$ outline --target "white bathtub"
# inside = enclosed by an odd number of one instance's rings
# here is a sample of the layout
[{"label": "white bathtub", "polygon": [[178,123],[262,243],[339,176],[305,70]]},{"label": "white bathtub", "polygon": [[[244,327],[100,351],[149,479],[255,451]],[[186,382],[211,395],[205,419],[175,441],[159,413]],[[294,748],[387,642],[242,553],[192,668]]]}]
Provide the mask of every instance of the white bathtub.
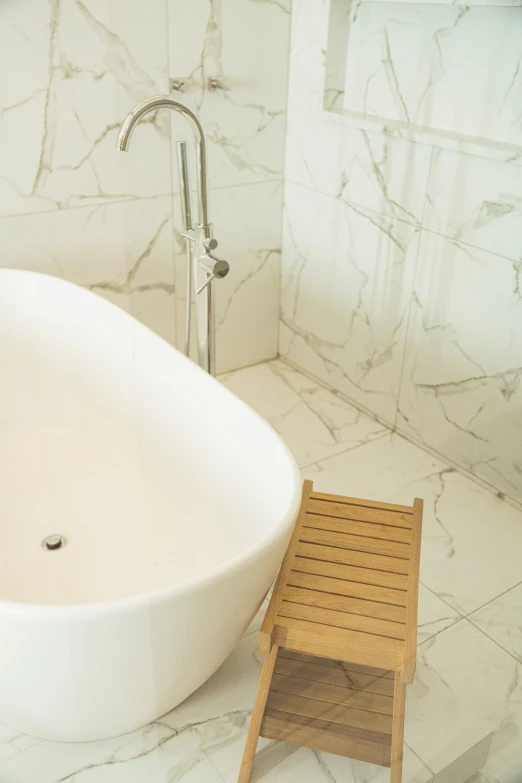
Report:
[{"label": "white bathtub", "polygon": [[[296,465],[282,441],[264,421],[224,387],[123,311],[93,294],[59,279],[24,271],[0,269],[0,722],[36,737],[68,741],[101,739],[127,732],[158,718],[186,698],[216,670],[233,648],[259,606],[279,567],[299,507],[300,483]],[[46,551],[40,542],[54,532],[66,537],[64,548]]]}]

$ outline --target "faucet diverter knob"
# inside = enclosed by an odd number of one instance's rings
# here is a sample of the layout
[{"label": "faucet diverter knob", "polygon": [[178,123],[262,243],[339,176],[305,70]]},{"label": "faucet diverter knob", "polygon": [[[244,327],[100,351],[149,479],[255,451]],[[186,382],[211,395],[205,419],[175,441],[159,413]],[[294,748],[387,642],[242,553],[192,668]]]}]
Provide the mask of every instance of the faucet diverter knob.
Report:
[{"label": "faucet diverter knob", "polygon": [[210,239],[205,239],[203,243],[206,250],[208,252],[215,250],[218,246],[218,241],[214,238],[208,238]]},{"label": "faucet diverter knob", "polygon": [[227,261],[214,257],[210,252],[201,257],[200,262],[204,269],[215,278],[223,278],[228,274],[230,267]]}]

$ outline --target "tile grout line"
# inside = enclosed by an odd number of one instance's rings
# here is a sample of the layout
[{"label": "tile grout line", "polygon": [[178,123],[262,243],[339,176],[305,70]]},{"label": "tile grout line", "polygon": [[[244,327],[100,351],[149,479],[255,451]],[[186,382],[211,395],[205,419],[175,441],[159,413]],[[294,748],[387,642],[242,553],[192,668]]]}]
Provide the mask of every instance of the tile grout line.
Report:
[{"label": "tile grout line", "polygon": [[376,210],[354,201],[341,199],[335,194],[329,193],[294,180],[286,179],[285,181],[292,185],[299,187],[333,200],[338,201],[350,207],[365,210],[370,213],[387,219],[391,221],[397,221],[404,224],[427,232],[434,235],[442,237],[457,245],[461,245],[475,249],[513,263],[520,260],[503,255],[474,244],[464,241],[427,227],[423,225],[421,221],[417,221],[413,220],[409,221],[400,217]]},{"label": "tile grout line", "polygon": [[467,619],[473,614],[477,612],[486,606],[495,601],[499,598],[505,595],[512,590],[522,585],[522,581],[520,581],[505,590],[491,599],[487,601],[482,605],[473,610],[466,615],[464,615]]},{"label": "tile grout line", "polygon": [[[421,249],[423,246],[422,227],[425,216],[434,157],[434,147],[431,148],[429,165],[426,180],[426,185],[423,200],[423,205],[418,236],[418,242],[412,274],[412,281],[411,288],[407,310],[401,365],[398,379],[397,392],[393,429],[396,431],[400,412],[400,403],[403,386],[404,372],[408,350],[408,341],[412,324],[412,314],[417,282]],[[404,254],[405,261],[406,261],[407,249]]]},{"label": "tile grout line", "polygon": [[522,664],[522,661],[518,658],[495,639],[491,636],[468,617],[464,618],[480,633],[490,640],[497,646],[505,652],[518,664]]},{"label": "tile grout line", "polygon": [[390,423],[340,391],[329,385],[323,380],[315,376],[307,370],[293,363],[284,356],[280,355],[276,358],[314,381],[322,387],[387,428],[390,434],[395,434],[421,449],[457,472],[500,500],[518,511],[522,511],[522,503],[503,492],[501,498],[498,489],[475,474],[468,471],[462,466],[447,456],[442,454],[423,442],[414,438],[411,434],[404,431],[399,427],[392,428]]},{"label": "tile grout line", "polygon": [[317,459],[304,465],[298,465],[300,471],[302,470],[306,470],[312,466],[319,465],[323,462],[337,457],[347,453],[365,445],[367,445],[385,437],[389,436],[393,433],[389,431],[387,432],[380,433],[375,436],[364,441],[348,447],[340,451],[320,459]]}]

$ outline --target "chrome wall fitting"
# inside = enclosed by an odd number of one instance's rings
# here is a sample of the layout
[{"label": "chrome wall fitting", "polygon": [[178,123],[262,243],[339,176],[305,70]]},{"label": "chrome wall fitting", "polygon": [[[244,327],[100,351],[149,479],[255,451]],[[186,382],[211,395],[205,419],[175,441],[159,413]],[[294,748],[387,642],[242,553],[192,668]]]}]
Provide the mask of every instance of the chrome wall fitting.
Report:
[{"label": "chrome wall fitting", "polygon": [[191,277],[188,269],[192,269],[192,278],[187,285],[187,310],[185,342],[185,350],[188,354],[190,342],[190,304],[193,292],[196,297],[197,323],[198,364],[214,376],[216,371],[214,293],[214,280],[224,278],[229,272],[229,264],[213,256],[212,252],[217,246],[217,241],[213,238],[211,225],[208,220],[208,198],[206,142],[202,126],[197,116],[189,109],[181,103],[168,96],[159,95],[149,98],[136,105],[131,111],[123,123],[118,136],[117,149],[123,152],[127,151],[132,133],[139,120],[147,114],[160,108],[168,108],[182,114],[189,122],[196,138],[196,159],[198,178],[198,222],[196,226],[192,226],[192,213],[190,205],[190,190],[186,149],[186,143],[181,141],[178,147],[178,164],[181,187],[182,208],[184,228],[183,233],[187,243],[187,278]]},{"label": "chrome wall fitting", "polygon": [[170,92],[184,92],[190,86],[191,82],[190,77],[171,77],[169,81],[170,87]]},{"label": "chrome wall fitting", "polygon": [[209,77],[207,81],[207,86],[210,91],[214,91],[226,89],[225,88],[223,77]]}]

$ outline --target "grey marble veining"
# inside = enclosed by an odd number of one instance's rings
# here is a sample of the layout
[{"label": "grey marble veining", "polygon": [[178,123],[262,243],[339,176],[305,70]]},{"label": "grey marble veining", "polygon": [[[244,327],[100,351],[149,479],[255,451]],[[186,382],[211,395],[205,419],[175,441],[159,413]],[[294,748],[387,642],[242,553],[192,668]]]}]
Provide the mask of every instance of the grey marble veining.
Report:
[{"label": "grey marble veining", "polygon": [[[422,4],[352,3],[349,9],[348,74],[353,90],[353,118],[323,109],[325,79],[331,79],[328,45],[328,8],[311,0],[296,0],[293,7],[287,147],[280,354],[420,443],[424,443],[516,502],[522,502],[519,399],[520,371],[519,309],[521,270],[519,242],[522,192],[519,155],[506,151],[499,158],[491,146],[474,156],[467,142],[442,150],[435,139],[395,135],[393,122],[368,123],[368,114],[399,119],[408,129],[423,118],[455,129],[462,120],[471,121],[470,133],[486,133],[473,113],[487,123],[504,122],[510,133],[520,135],[520,47],[511,45],[520,13],[512,7]],[[498,50],[500,40],[502,51],[483,79],[473,67],[464,70],[476,79],[466,94],[466,103],[454,103],[461,54],[468,52],[472,61],[489,47],[488,57]],[[506,36],[499,29],[513,21],[514,26]],[[338,94],[347,99],[346,84]],[[502,99],[502,112],[492,109]],[[418,54],[418,68],[409,66]],[[357,81],[367,79],[366,91]],[[409,30],[417,41],[410,45]]]},{"label": "grey marble veining", "polygon": [[[230,261],[232,272],[217,290],[219,368],[229,369],[276,356],[280,277],[282,187],[286,113],[289,0],[198,0],[190,4],[176,0],[146,2],[115,0],[109,4],[96,0],[26,0],[0,6],[0,68],[8,77],[0,84],[0,146],[7,151],[0,164],[0,218],[4,217],[4,264],[50,272],[90,287],[126,309],[174,344],[183,345],[184,253],[180,237],[175,141],[188,138],[191,165],[195,165],[191,130],[180,118],[161,111],[148,117],[135,131],[131,150],[125,155],[114,151],[118,128],[132,105],[153,94],[169,92],[169,76],[187,78],[185,89],[177,97],[199,113],[209,141],[210,205],[221,254]],[[173,206],[158,224],[150,219],[162,195]],[[225,89],[213,92],[207,88],[208,77],[223,77]],[[152,231],[145,245],[131,246],[140,230]],[[63,241],[52,232],[63,231]]]}]

